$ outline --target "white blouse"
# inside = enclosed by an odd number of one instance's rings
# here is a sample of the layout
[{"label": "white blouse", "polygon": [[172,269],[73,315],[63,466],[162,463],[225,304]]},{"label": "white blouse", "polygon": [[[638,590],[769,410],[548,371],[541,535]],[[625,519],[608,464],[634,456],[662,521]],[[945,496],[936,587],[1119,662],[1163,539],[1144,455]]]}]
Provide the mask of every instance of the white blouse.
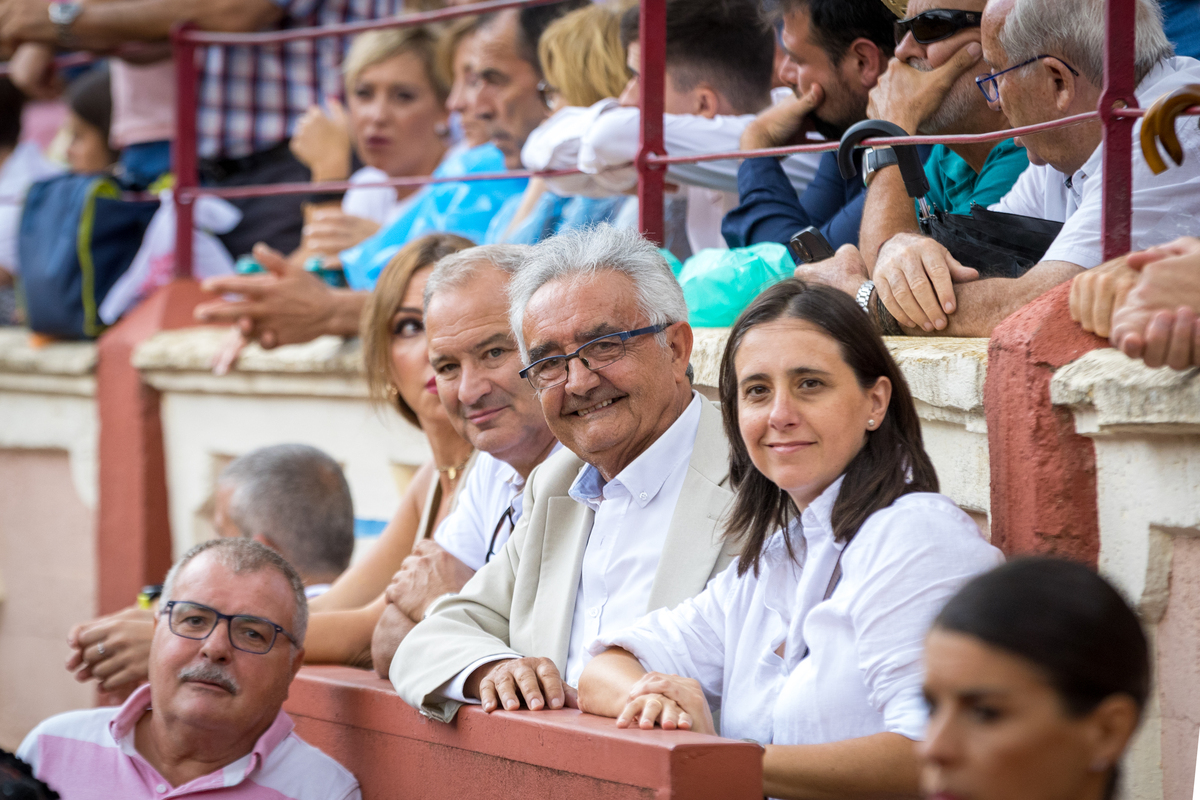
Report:
[{"label": "white blouse", "polygon": [[[822,744],[888,731],[916,740],[923,735],[928,715],[922,695],[922,650],[927,629],[944,604],[967,580],[1004,562],[1002,554],[983,539],[975,523],[947,497],[932,493],[910,493],[869,517],[848,546],[834,541],[830,516],[842,479],[837,480],[789,527],[796,560],[789,558],[781,531],[767,541],[757,578],[752,570],[738,577],[735,564],[714,579],[701,594],[671,610],[659,609],[622,632],[596,640],[589,648],[594,655],[613,645],[632,652],[647,670],[698,679],[713,709],[720,710],[722,736],[768,744]],[[829,599],[824,599],[843,547],[841,578]],[[786,641],[783,658],[775,652]]]}]

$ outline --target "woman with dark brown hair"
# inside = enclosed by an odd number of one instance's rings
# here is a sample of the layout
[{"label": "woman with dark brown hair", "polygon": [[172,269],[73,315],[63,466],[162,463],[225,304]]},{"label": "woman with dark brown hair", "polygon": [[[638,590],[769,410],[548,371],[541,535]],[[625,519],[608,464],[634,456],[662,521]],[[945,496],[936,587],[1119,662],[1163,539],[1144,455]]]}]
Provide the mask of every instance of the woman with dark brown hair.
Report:
[{"label": "woman with dark brown hair", "polygon": [[789,280],[764,291],[734,325],[721,365],[720,392],[726,431],[731,445],[731,480],[738,492],[725,532],[741,549],[740,559],[696,597],[673,609],[656,611],[625,631],[593,643],[594,658],[582,675],[578,697],[583,710],[617,718],[618,726],[681,728],[716,734],[712,711],[720,709],[721,736],[755,740],[764,746],[764,794],[779,798],[913,796],[918,794],[918,764],[912,743],[923,735],[927,715],[921,691],[923,641],[931,620],[962,583],[1002,561],[968,516],[938,492],[937,476],[924,447],[914,403],[900,370],[866,316],[851,298],[831,288]]}]

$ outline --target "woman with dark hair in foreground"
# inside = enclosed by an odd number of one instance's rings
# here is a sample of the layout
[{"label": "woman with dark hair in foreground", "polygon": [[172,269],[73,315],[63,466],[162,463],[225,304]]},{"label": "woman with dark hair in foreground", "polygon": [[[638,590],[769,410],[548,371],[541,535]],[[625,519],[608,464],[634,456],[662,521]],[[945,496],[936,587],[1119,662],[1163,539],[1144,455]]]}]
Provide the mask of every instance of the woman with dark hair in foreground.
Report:
[{"label": "woman with dark hair in foreground", "polygon": [[739,562],[713,580],[702,594],[671,610],[658,610],[625,631],[591,645],[597,655],[581,676],[578,699],[583,710],[616,718],[619,726],[682,728],[715,734],[712,711],[719,707],[722,736],[751,739],[764,745],[764,793],[773,797],[837,797],[916,796],[919,770],[913,742],[922,736],[928,718],[921,693],[923,641],[940,607],[972,576],[997,566],[1003,557],[983,539],[971,519],[938,491],[937,475],[924,448],[913,399],[898,368],[872,324],[853,299],[833,289],[788,280],[761,293],[735,324],[721,364],[720,389],[725,426],[731,447],[731,478],[738,492],[725,533],[742,548]]},{"label": "woman with dark hair in foreground", "polygon": [[1032,558],[1019,560],[972,580],[952,599],[938,617],[927,639],[925,693],[930,709],[929,729],[919,750],[923,760],[922,783],[927,795],[938,800],[1103,800],[1115,795],[1118,762],[1136,727],[1149,694],[1150,672],[1147,641],[1135,614],[1112,586],[1085,566],[1058,559]]}]

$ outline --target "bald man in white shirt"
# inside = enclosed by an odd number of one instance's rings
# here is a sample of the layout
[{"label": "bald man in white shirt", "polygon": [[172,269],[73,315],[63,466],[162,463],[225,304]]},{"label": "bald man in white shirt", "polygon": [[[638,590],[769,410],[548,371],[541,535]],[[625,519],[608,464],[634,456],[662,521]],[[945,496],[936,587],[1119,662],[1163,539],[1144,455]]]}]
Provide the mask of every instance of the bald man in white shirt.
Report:
[{"label": "bald man in white shirt", "polygon": [[723,539],[720,521],[733,497],[728,477],[728,447],[718,410],[692,389],[689,374],[692,335],[681,290],[659,252],[635,233],[604,226],[560,235],[539,244],[510,284],[511,320],[527,366],[522,373],[536,389],[547,423],[567,450],[552,456],[530,476],[524,498],[524,514],[504,548],[455,596],[439,600],[396,651],[390,677],[403,699],[433,718],[449,722],[463,703],[480,702],[485,710],[560,708],[573,702],[574,684],[589,657],[586,648],[591,639],[619,629],[653,609],[673,606],[698,592],[730,562],[734,549]]}]

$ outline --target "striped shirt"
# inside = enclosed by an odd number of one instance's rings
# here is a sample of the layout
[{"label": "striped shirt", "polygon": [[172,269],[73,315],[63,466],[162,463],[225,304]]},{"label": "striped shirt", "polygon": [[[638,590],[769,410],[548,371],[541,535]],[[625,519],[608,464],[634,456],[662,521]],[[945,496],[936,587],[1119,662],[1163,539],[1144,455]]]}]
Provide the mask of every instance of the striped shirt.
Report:
[{"label": "striped shirt", "polygon": [[[350,37],[329,37],[320,39],[294,41],[272,46],[213,46],[202,48],[197,116],[198,147],[201,158],[239,158],[274,147],[289,138],[299,117],[312,105],[319,105],[326,96],[343,97],[343,81],[340,65]],[[403,10],[404,0],[275,0],[284,14],[274,29],[304,28],[396,16]]]},{"label": "striped shirt", "polygon": [[35,775],[64,797],[73,800],[140,800],[202,796],[206,798],[233,800],[362,800],[356,778],[338,763],[294,734],[292,720],[282,710],[249,754],[216,771],[176,788],[170,785],[134,748],[135,724],[150,707],[150,685],[142,685],[122,706],[75,711],[57,715],[39,724],[24,740],[16,754],[31,765]]}]

